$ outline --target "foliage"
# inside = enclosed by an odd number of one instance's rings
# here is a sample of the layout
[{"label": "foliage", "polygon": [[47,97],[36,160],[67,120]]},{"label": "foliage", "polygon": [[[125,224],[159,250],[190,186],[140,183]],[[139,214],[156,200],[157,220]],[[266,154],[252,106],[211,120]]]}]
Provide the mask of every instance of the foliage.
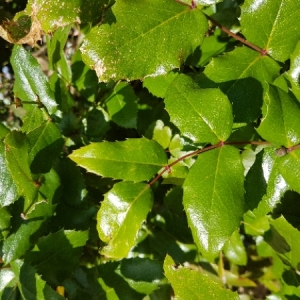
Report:
[{"label": "foliage", "polygon": [[[10,57],[10,63],[14,73],[13,100],[9,108],[21,119],[12,126],[7,120],[0,124],[0,228],[2,267],[0,271],[0,299],[169,299],[175,294],[176,299],[286,299],[299,299],[300,243],[300,213],[298,202],[300,198],[300,23],[300,7],[297,0],[222,0],[196,0],[190,1],[156,0],[142,1],[124,0],[54,1],[29,0],[23,11],[18,0],[14,2],[20,11],[10,20],[11,12],[7,6],[0,30],[3,41],[14,44]],[[36,52],[47,50],[47,69],[42,69]]]}]

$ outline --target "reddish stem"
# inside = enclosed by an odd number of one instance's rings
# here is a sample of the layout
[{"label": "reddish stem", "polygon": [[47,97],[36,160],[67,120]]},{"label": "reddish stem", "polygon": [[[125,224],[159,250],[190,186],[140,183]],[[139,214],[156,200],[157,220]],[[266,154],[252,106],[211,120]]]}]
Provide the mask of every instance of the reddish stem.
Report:
[{"label": "reddish stem", "polygon": [[300,144],[289,148],[288,147],[288,152],[291,152],[295,150],[300,148]]},{"label": "reddish stem", "polygon": [[[259,145],[263,144],[270,145],[271,143],[264,141],[259,142],[253,141],[230,142],[225,142],[221,141],[217,144],[213,145],[194,151],[183,156],[179,158],[173,162],[165,166],[160,173],[158,173],[156,177],[149,183],[148,184],[149,187],[159,180],[163,174],[167,171],[170,173],[171,171],[171,167],[189,157],[194,157],[192,156],[198,155],[204,152],[226,145],[230,145],[247,144]],[[292,148],[297,147],[296,145]],[[300,149],[300,144],[299,147]]]},{"label": "reddish stem", "polygon": [[247,40],[232,32],[231,31],[209,16],[205,14],[206,18],[216,25],[223,31],[237,40],[260,53],[261,53],[262,56],[264,56],[268,54],[266,50],[262,49],[259,47],[255,45],[250,42],[247,41]]}]

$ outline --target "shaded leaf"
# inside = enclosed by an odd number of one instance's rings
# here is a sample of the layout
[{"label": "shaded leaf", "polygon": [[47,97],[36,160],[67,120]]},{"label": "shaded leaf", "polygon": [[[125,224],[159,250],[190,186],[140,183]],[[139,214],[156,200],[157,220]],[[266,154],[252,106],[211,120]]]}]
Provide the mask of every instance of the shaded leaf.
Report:
[{"label": "shaded leaf", "polygon": [[12,64],[15,76],[14,92],[21,100],[25,101],[40,102],[45,105],[49,113],[49,114],[53,114],[56,110],[57,105],[55,101],[54,95],[45,76],[42,71],[40,66],[35,58],[26,50],[21,46],[14,46],[11,58],[11,64]]},{"label": "shaded leaf", "polygon": [[188,299],[192,300],[201,299],[215,299],[238,300],[239,298],[238,294],[233,292],[229,290],[223,289],[220,285],[213,281],[208,276],[197,271],[182,267],[176,265],[170,256],[167,256],[164,263],[164,267],[165,273],[173,288],[175,293],[176,299],[180,300],[184,300]]},{"label": "shaded leaf", "polygon": [[289,58],[290,53],[292,52],[300,38],[300,26],[298,20],[299,20],[300,8],[297,1],[281,0],[267,0],[263,1],[257,0],[247,0],[242,7],[241,22],[242,31],[246,38],[250,41],[268,52],[273,58],[282,62]]},{"label": "shaded leaf", "polygon": [[[207,23],[206,19],[200,10],[196,9],[192,10],[188,7],[175,2],[166,0],[140,1],[119,1],[111,8],[117,20],[115,24],[110,25],[104,24],[98,27],[94,27],[86,37],[81,48],[83,60],[96,71],[100,81],[127,79],[125,80],[141,79],[147,76],[156,76],[166,74],[171,70],[179,67],[201,42],[207,29]],[[134,22],[131,20],[145,20],[142,22]],[[192,32],[190,28],[198,28]],[[144,51],[150,47],[152,51]]]},{"label": "shaded leaf", "polygon": [[112,92],[109,96],[105,101],[105,105],[110,116],[112,121],[113,121],[120,126],[126,128],[136,128],[137,124],[137,99],[134,92],[133,88],[129,84],[124,82],[119,82],[114,88]]},{"label": "shaded leaf", "polygon": [[225,95],[218,89],[201,89],[188,75],[179,75],[172,83],[166,93],[165,104],[166,102],[166,109],[169,113],[172,121],[180,130],[182,134],[186,136],[194,142],[209,143],[215,144],[220,141],[225,141],[231,133],[232,127],[232,113],[230,103]]},{"label": "shaded leaf", "polygon": [[118,258],[126,257],[131,248],[135,245],[138,232],[141,227],[142,223],[146,218],[148,213],[152,207],[153,199],[152,191],[148,185],[143,183],[122,182],[114,184],[114,186],[105,196],[97,216],[97,227],[100,238],[109,244],[102,249],[101,253],[109,257]]},{"label": "shaded leaf", "polygon": [[163,148],[155,141],[148,140],[144,138],[138,139],[131,139],[121,142],[112,142],[94,143],[73,152],[69,157],[79,165],[88,171],[106,177],[110,177],[118,179],[137,181],[149,180],[161,168],[167,164],[167,158]]},{"label": "shaded leaf", "polygon": [[195,241],[204,257],[209,260],[213,260],[233,233],[238,227],[244,212],[244,205],[243,168],[240,156],[238,150],[230,146],[225,146],[200,154],[195,163],[191,168],[183,186],[184,192],[184,206],[193,235]]}]

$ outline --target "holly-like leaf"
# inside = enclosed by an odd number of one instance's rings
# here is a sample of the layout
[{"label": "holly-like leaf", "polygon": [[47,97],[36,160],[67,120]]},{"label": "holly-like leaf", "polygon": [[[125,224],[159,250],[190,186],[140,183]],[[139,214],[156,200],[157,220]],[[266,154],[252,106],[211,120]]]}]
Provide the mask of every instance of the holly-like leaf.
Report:
[{"label": "holly-like leaf", "polygon": [[136,128],[137,124],[137,96],[136,98],[133,88],[129,84],[124,82],[119,82],[114,88],[112,92],[105,102],[105,105],[110,116],[112,121],[113,121],[120,126],[126,128]]},{"label": "holly-like leaf", "polygon": [[113,188],[105,196],[97,216],[97,227],[100,238],[109,244],[102,249],[101,253],[109,257],[118,258],[122,258],[126,257],[131,248],[135,245],[138,232],[141,226],[152,206],[153,200],[152,192],[148,185],[143,183],[123,182],[115,184]]},{"label": "holly-like leaf", "polygon": [[[233,113],[235,122],[243,123],[244,122],[248,123],[257,119],[261,112],[263,88],[262,83],[266,81],[270,83],[279,75],[280,65],[268,56],[262,56],[258,53],[246,47],[240,47],[242,48],[237,48],[233,51],[213,59],[207,66],[204,73],[207,78],[214,82],[213,86],[219,86],[221,90],[225,93],[232,104]],[[199,81],[200,86],[203,86],[203,82]]]},{"label": "holly-like leaf", "polygon": [[50,114],[53,114],[56,110],[57,105],[55,101],[54,95],[45,76],[42,71],[40,66],[36,59],[26,50],[21,46],[14,45],[13,52],[12,51],[11,62],[14,70],[15,78],[14,92],[21,100],[26,101],[35,102],[38,104],[39,100],[43,104],[44,104]]},{"label": "holly-like leaf", "polygon": [[283,62],[288,59],[296,44],[300,38],[300,26],[298,21],[299,19],[300,9],[298,1],[282,0],[267,0],[263,1],[257,0],[246,0],[242,7],[241,22],[242,32],[249,41],[266,50],[268,54],[277,60]]},{"label": "holly-like leaf", "polygon": [[[156,76],[168,73],[172,69],[179,68],[184,61],[201,43],[208,26],[206,18],[199,9],[192,9],[174,1],[165,0],[139,1],[130,0],[126,1],[117,1],[112,9],[117,22],[111,25],[107,24],[103,24],[98,27],[94,27],[86,37],[81,48],[83,60],[96,71],[100,81],[107,81],[111,79],[115,80],[124,79],[128,80],[141,79],[147,76]],[[197,28],[197,30],[189,30],[192,28]],[[140,23],[138,20],[144,20]]]},{"label": "holly-like leaf", "polygon": [[0,140],[0,192],[1,190],[0,197],[0,205],[1,207],[6,206],[14,202],[18,197],[18,191],[17,187],[7,166],[5,158],[5,147],[4,143]]},{"label": "holly-like leaf", "polygon": [[297,149],[293,151],[284,156],[279,158],[278,161],[278,167],[283,177],[293,190],[298,191],[296,192],[300,193],[300,176],[299,172],[300,164],[300,149]]},{"label": "holly-like leaf", "polygon": [[194,142],[206,143],[210,143],[214,144],[220,141],[225,141],[231,133],[232,127],[232,112],[230,103],[225,95],[218,89],[201,89],[188,75],[179,75],[172,83],[166,93],[165,103],[166,105],[166,109],[169,113],[172,121],[180,130],[182,134],[189,138]]},{"label": "holly-like leaf", "polygon": [[[79,265],[79,259],[82,254],[82,247],[85,245],[88,238],[88,231],[65,231],[62,230],[48,235],[39,239],[36,246],[27,256],[28,261],[32,264],[36,266],[36,268],[46,281],[55,286],[60,285]],[[52,260],[48,260],[50,256]]]},{"label": "holly-like leaf", "polygon": [[180,300],[184,300],[188,299],[192,300],[209,299],[239,300],[238,294],[233,292],[229,290],[223,289],[219,284],[215,282],[206,275],[202,274],[198,271],[179,266],[177,266],[168,254],[164,262],[164,269],[165,273],[173,288],[175,293],[176,299]]},{"label": "holly-like leaf", "polygon": [[261,123],[257,130],[260,135],[266,140],[276,145],[282,145],[288,148],[300,143],[300,128],[298,125],[300,122],[300,107],[297,102],[281,89],[275,86],[266,84],[264,95],[264,103],[262,108],[263,116]]},{"label": "holly-like leaf", "polygon": [[195,163],[191,168],[183,186],[184,190],[184,206],[193,235],[195,241],[204,257],[210,260],[214,259],[235,230],[237,229],[244,213],[244,183],[243,168],[239,152],[238,150],[230,146],[225,146],[200,154]]},{"label": "holly-like leaf", "polygon": [[167,164],[167,159],[165,151],[157,142],[143,138],[139,139],[130,139],[120,142],[110,142],[94,143],[74,151],[69,157],[79,165],[88,171],[102,176],[132,181],[141,181],[148,180],[163,167]]},{"label": "holly-like leaf", "polygon": [[27,135],[30,145],[29,153],[28,158],[30,165],[31,172],[35,174],[40,173],[45,173],[49,172],[55,159],[57,158],[62,149],[64,141],[58,128],[57,125],[50,121],[46,121],[37,128],[32,131]]},{"label": "holly-like leaf", "polygon": [[14,131],[7,135],[4,141],[5,147],[5,153],[6,163],[9,170],[12,178],[16,186],[18,191],[18,195],[24,196],[27,204],[25,205],[29,206],[36,198],[37,194],[37,188],[31,174],[28,161],[28,157],[29,143],[27,137],[21,132]]},{"label": "holly-like leaf", "polygon": [[267,147],[256,155],[256,159],[254,163],[247,174],[245,182],[245,201],[247,204],[249,209],[253,210],[254,216],[260,217],[264,216],[274,209],[284,194],[289,188],[289,186],[282,176],[277,163],[282,159],[276,154],[276,148],[272,147]]}]

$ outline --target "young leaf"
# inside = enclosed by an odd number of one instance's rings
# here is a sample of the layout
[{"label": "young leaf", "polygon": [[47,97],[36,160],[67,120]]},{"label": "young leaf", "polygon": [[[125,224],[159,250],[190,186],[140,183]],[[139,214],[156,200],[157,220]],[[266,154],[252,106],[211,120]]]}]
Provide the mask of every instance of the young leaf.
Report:
[{"label": "young leaf", "polygon": [[7,135],[4,141],[5,147],[5,153],[6,163],[9,170],[14,183],[17,187],[18,195],[25,197],[26,202],[26,206],[28,206],[36,199],[37,195],[37,187],[36,187],[31,174],[28,161],[28,155],[29,143],[27,137],[20,132],[14,131]]},{"label": "young leaf", "polygon": [[132,87],[128,83],[124,82],[119,82],[114,88],[112,92],[105,102],[105,105],[110,116],[112,121],[113,121],[120,126],[126,128],[136,128],[137,124],[137,98]]},{"label": "young leaf", "polygon": [[206,274],[202,274],[198,271],[189,269],[184,267],[177,266],[168,254],[164,263],[164,269],[166,276],[171,283],[175,293],[176,299],[180,300],[184,300],[188,299],[192,300],[209,299],[239,300],[240,299],[237,293],[233,293],[232,291],[224,289],[218,284],[210,279]]},{"label": "young leaf", "polygon": [[56,110],[57,105],[55,101],[54,95],[45,76],[42,72],[41,68],[36,59],[26,50],[21,46],[15,45],[12,52],[11,61],[16,79],[15,78],[14,92],[21,100],[26,101],[38,102],[39,101],[44,104],[50,114],[53,114]]},{"label": "young leaf", "polygon": [[201,89],[188,75],[179,75],[172,83],[166,93],[165,104],[166,102],[166,109],[169,113],[172,121],[180,130],[182,134],[189,138],[194,142],[206,143],[210,143],[214,144],[220,141],[225,141],[231,133],[232,127],[232,112],[230,103],[225,95],[218,89]]},{"label": "young leaf", "polygon": [[[174,1],[165,0],[139,1],[127,0],[129,1],[117,1],[112,10],[117,21],[113,25],[103,24],[98,27],[94,27],[86,37],[81,48],[83,60],[96,71],[100,81],[107,81],[111,79],[115,80],[124,79],[128,80],[141,79],[147,76],[156,76],[166,74],[171,70],[179,67],[201,42],[207,29],[207,20],[199,9],[191,9]],[[189,30],[192,28],[197,28],[197,30]],[[138,20],[143,20],[143,22],[138,22]]]},{"label": "young leaf", "polygon": [[137,182],[140,181],[148,180],[164,166],[167,164],[167,157],[165,151],[157,142],[142,138],[140,139],[130,139],[120,142],[110,142],[94,143],[74,151],[69,157],[79,165],[88,171],[105,177],[109,177],[117,179],[129,180]]},{"label": "young leaf", "polygon": [[1,207],[9,205],[15,201],[18,197],[18,191],[17,187],[7,166],[5,158],[5,147],[4,143],[0,140],[0,192],[1,190],[0,197],[0,205]]},{"label": "young leaf", "polygon": [[271,85],[266,84],[264,96],[264,104],[262,109],[263,113],[263,117],[260,125],[257,130],[260,135],[266,140],[276,145],[282,145],[288,148],[295,145],[300,143],[300,129],[298,125],[296,125],[300,123],[300,107],[298,103],[286,93],[278,87]]},{"label": "young leaf", "polygon": [[143,183],[121,182],[115,184],[113,188],[106,194],[97,216],[97,228],[101,239],[109,244],[102,249],[101,253],[109,257],[118,258],[122,258],[126,257],[131,248],[135,245],[138,232],[141,226],[152,206],[153,200],[152,192],[149,186]]},{"label": "young leaf", "polygon": [[228,146],[225,146],[200,154],[195,163],[191,168],[189,174],[184,183],[184,206],[193,235],[196,243],[204,257],[210,260],[214,259],[235,230],[237,229],[244,213],[244,185],[243,166],[238,149]]},{"label": "young leaf", "polygon": [[242,7],[241,22],[242,32],[248,40],[265,50],[275,59],[283,62],[288,59],[296,44],[300,38],[300,33],[299,16],[300,10],[298,1],[288,0],[267,0],[263,1],[257,0],[247,0]]}]

